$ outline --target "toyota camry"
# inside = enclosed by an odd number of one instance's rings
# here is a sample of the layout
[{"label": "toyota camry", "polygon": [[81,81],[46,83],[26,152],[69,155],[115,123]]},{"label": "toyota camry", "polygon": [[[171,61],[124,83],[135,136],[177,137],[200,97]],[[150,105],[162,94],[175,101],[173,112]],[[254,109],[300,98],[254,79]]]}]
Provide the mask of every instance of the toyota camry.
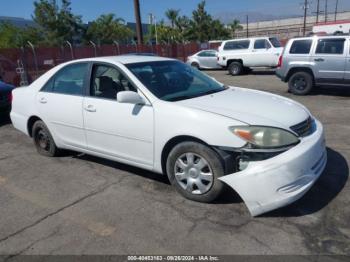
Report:
[{"label": "toyota camry", "polygon": [[124,163],[167,175],[172,185],[185,197],[194,201],[207,202],[214,201],[224,189],[225,184],[234,189],[240,196],[253,216],[284,206],[302,197],[314,183],[323,171],[327,158],[322,124],[302,105],[292,100],[269,93],[224,85],[196,69],[174,59],[146,56],[117,56],[77,60],[59,65],[47,72],[27,87],[14,89],[11,116],[14,127],[31,137],[39,153],[51,157],[55,156],[63,149],[73,150]]}]

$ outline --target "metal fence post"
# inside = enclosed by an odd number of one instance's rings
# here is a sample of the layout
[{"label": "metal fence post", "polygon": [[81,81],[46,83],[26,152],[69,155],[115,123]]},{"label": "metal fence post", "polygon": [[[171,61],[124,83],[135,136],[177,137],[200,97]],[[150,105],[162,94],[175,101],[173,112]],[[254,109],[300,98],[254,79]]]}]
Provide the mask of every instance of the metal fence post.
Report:
[{"label": "metal fence post", "polygon": [[34,45],[29,41],[27,41],[28,45],[31,47],[33,55],[35,68],[36,72],[36,78],[39,74],[39,71],[38,66],[37,57]]},{"label": "metal fence post", "polygon": [[116,47],[117,55],[120,55],[120,49],[118,41],[114,40],[113,42]]},{"label": "metal fence post", "polygon": [[71,55],[72,60],[74,60],[74,54],[72,44],[68,41],[65,42],[68,44],[68,45],[70,49]]},{"label": "metal fence post", "polygon": [[96,45],[93,41],[89,41],[89,43],[93,46],[94,50],[94,56],[97,57],[97,52]]}]

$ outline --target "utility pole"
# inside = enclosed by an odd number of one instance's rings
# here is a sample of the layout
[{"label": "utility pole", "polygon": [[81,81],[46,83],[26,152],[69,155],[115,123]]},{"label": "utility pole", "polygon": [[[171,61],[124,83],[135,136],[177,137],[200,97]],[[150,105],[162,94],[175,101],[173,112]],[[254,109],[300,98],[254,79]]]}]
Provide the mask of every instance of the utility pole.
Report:
[{"label": "utility pole", "polygon": [[328,10],[328,0],[325,0],[325,22],[327,22]]},{"label": "utility pole", "polygon": [[316,25],[319,21],[319,16],[320,10],[319,9],[320,7],[319,3],[320,5],[320,0],[317,0],[317,4],[316,17]]},{"label": "utility pole", "polygon": [[248,39],[249,35],[249,18],[247,14],[246,16],[246,36]]},{"label": "utility pole", "polygon": [[156,18],[151,12],[149,15],[149,23],[151,26],[151,28],[154,24],[155,30],[155,36],[156,46],[158,43],[157,29],[157,25]]},{"label": "utility pole", "polygon": [[338,0],[336,0],[335,10],[335,14],[334,21],[337,21],[337,17],[338,7]]},{"label": "utility pole", "polygon": [[140,44],[140,46],[143,42],[143,35],[141,22],[140,11],[140,7],[139,0],[134,0],[134,8],[136,23],[136,29],[138,44]]},{"label": "utility pole", "polygon": [[307,11],[308,7],[309,9],[308,4],[308,0],[305,0],[303,7],[304,9],[304,14],[303,29],[303,36],[305,36],[306,32],[306,25]]}]

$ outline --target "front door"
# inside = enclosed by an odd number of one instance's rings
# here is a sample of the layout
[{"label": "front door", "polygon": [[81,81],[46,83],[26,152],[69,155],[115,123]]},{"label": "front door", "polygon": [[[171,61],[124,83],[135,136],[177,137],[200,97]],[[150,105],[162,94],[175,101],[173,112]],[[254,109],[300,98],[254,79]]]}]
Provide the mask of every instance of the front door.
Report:
[{"label": "front door", "polygon": [[90,94],[84,98],[83,107],[83,111],[88,149],[95,152],[111,156],[117,158],[123,162],[137,163],[142,166],[149,167],[153,166],[153,108],[149,103],[145,105],[137,105],[117,102],[117,93],[123,91],[129,91],[140,92],[121,70],[113,65],[105,64],[93,64],[90,88]]}]

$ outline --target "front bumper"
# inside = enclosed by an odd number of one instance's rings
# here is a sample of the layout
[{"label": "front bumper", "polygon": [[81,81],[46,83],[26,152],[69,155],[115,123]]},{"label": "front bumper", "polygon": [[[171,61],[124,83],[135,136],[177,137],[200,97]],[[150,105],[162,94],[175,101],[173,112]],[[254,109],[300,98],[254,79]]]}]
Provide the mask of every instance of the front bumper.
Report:
[{"label": "front bumper", "polygon": [[241,196],[252,216],[256,216],[289,204],[299,199],[308,191],[318,178],[326,166],[327,158],[323,128],[321,123],[315,119],[316,129],[312,135],[302,138],[299,144],[287,151],[272,158],[262,161],[250,162],[247,168],[242,171],[221,177],[220,179],[235,190]]}]

